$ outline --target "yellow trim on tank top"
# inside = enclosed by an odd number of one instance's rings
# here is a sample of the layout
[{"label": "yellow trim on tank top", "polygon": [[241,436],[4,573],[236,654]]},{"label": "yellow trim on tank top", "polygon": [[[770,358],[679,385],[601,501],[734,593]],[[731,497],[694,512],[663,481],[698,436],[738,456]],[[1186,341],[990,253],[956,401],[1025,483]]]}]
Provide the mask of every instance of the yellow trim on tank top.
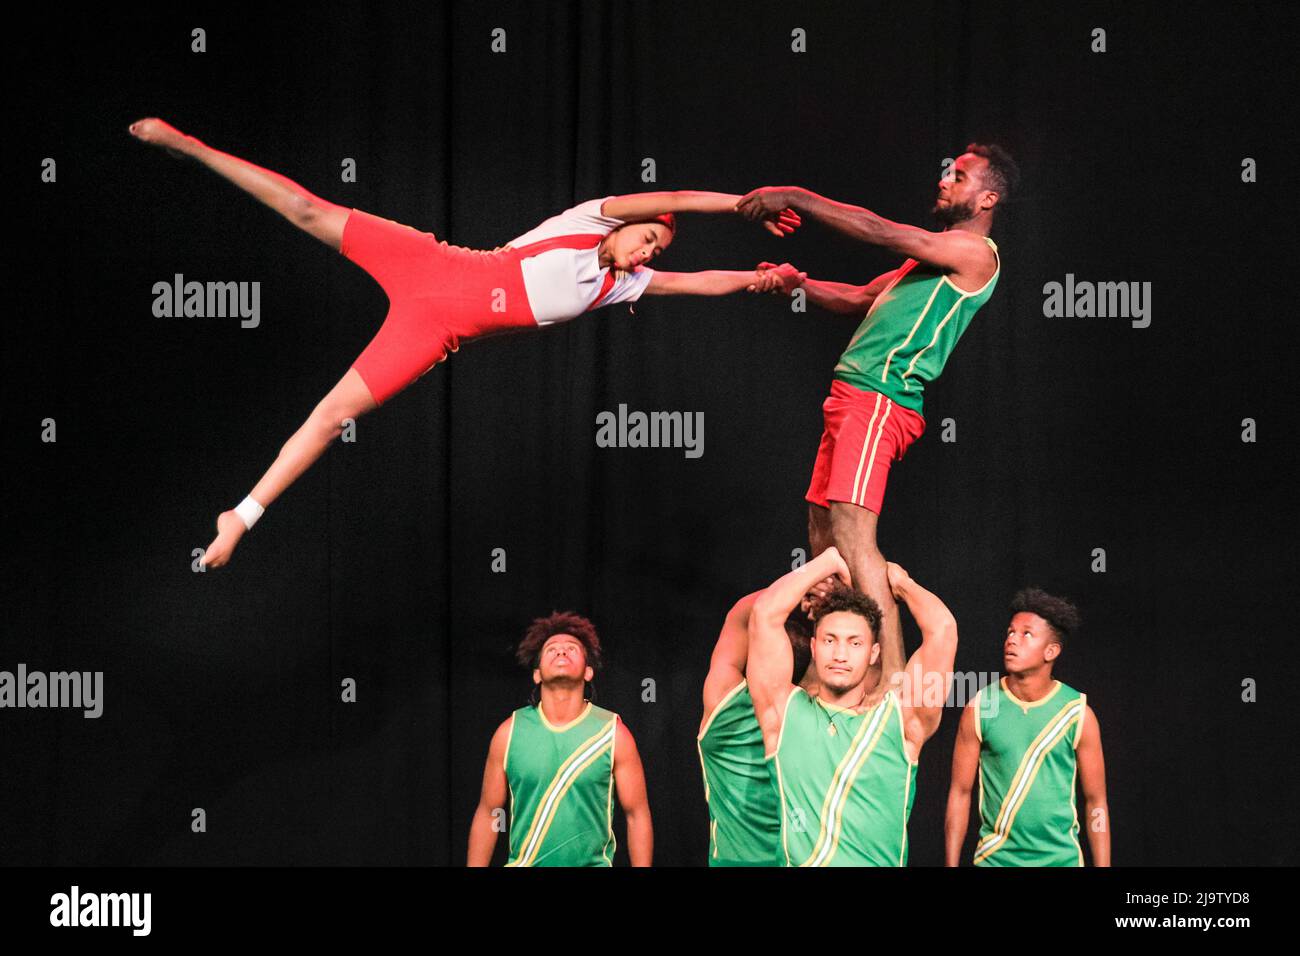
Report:
[{"label": "yellow trim on tank top", "polygon": [[593,702],[587,699],[586,705],[579,715],[569,722],[561,726],[554,725],[547,718],[541,705],[540,700],[537,706],[537,711],[544,726],[549,730],[556,732],[564,732],[574,727],[589,714],[593,706]]},{"label": "yellow trim on tank top", "polygon": [[[872,723],[872,719],[866,719],[850,743],[827,788],[822,807],[819,833],[809,857],[800,865],[809,866],[818,856],[827,861],[833,858],[838,849],[838,845],[842,831],[842,813],[851,793],[853,784],[883,735],[888,716],[882,716],[866,748],[855,761],[850,762],[856,750],[863,744],[866,733]],[[876,708],[890,700],[893,690],[887,692],[881,702],[863,714],[874,714]],[[832,805],[832,797],[841,778],[845,781],[838,800]],[[829,839],[829,851],[824,853],[822,848]],[[828,817],[832,822],[829,834],[827,826]]]},{"label": "yellow trim on tank top", "polygon": [[1058,679],[1054,679],[1054,687],[1047,695],[1035,701],[1025,701],[1019,698],[1009,690],[1006,676],[1000,679],[1000,687],[1012,701],[1023,710],[1027,712],[1029,708],[1038,707],[1050,701],[1061,688],[1062,682]]},{"label": "yellow trim on tank top", "polygon": [[[975,294],[962,292],[949,281],[949,285],[960,293],[959,297],[953,304],[944,317],[938,324],[929,343],[916,353],[900,377],[903,382],[905,390],[910,390],[910,384],[906,380],[911,376],[916,364],[925,353],[937,343],[940,334],[947,323],[960,307],[963,300]],[[941,279],[947,279],[946,274]]]},{"label": "yellow trim on tank top", "polygon": [[703,727],[697,735],[697,742],[703,740],[716,717],[721,711],[739,691],[747,686],[747,679],[742,677],[741,682],[725,694],[715,706],[706,719]]},{"label": "yellow trim on tank top", "polygon": [[[1026,749],[1019,768],[1012,778],[1005,794],[991,833],[977,845],[974,863],[986,859],[1008,843],[1015,818],[1028,797],[1037,775],[1051,751],[1079,720],[1078,716],[1071,718],[1053,734],[1048,735],[1048,731],[1070,710],[1080,702],[1076,700],[1068,703],[1050,720]],[[1025,763],[1036,748],[1050,740],[1030,767]],[[1022,788],[1019,780],[1028,772]],[[1005,827],[998,827],[1005,815]],[[988,846],[992,849],[979,850],[981,845]],[[1014,803],[1009,805],[1006,800],[1014,798]],[[1018,789],[1020,796],[1014,797]]]},{"label": "yellow trim on tank top", "polygon": [[607,801],[607,840],[602,854],[608,864],[612,867],[611,851],[616,850],[616,840],[612,826],[612,806],[615,778],[614,768],[616,755],[616,749],[618,736],[617,731],[621,718],[615,714],[614,723],[614,735],[610,745],[610,770]]},{"label": "yellow trim on tank top", "polygon": [[1073,769],[1070,793],[1074,821],[1070,833],[1078,851],[1079,866],[1084,866],[1084,859],[1080,841],[1078,835],[1079,822],[1077,808],[1077,789],[1078,763],[1076,759]]},{"label": "yellow trim on tank top", "polygon": [[[873,706],[861,711],[856,710],[854,707],[847,707],[831,703],[823,700],[818,696],[809,695],[810,699],[829,711],[836,711],[850,714],[856,716],[864,716],[870,713],[886,699],[883,697]],[[889,692],[885,695],[887,698]]]},{"label": "yellow trim on tank top", "polygon": [[706,802],[706,806],[710,800],[710,791],[707,772],[700,738],[697,738],[697,753],[699,757],[700,765],[703,779]]},{"label": "yellow trim on tank top", "polygon": [[791,690],[787,697],[782,713],[781,723],[775,748],[770,754],[765,752],[764,759],[766,760],[775,758],[779,750],[787,724],[788,711],[791,700],[795,693],[804,693],[812,699],[802,687],[798,685],[793,685]]},{"label": "yellow trim on tank top", "polygon": [[[520,844],[521,854],[526,850],[539,823],[539,816],[550,801],[552,793],[571,765],[575,763],[581,754],[609,732],[609,725],[605,724],[594,734],[572,751],[555,772],[551,780],[538,799],[536,809]],[[527,865],[522,862],[526,857],[535,856],[535,852],[524,853],[517,865]],[[561,794],[552,805],[551,814],[558,805]],[[597,756],[604,751],[603,745],[597,752]]]},{"label": "yellow trim on tank top", "polygon": [[977,296],[983,293],[993,281],[997,279],[1000,273],[1000,254],[996,244],[990,237],[984,236],[985,241],[989,243],[993,250],[995,255],[995,270],[991,277],[980,289],[973,292],[964,290],[957,286],[949,279],[947,273],[942,274],[942,279],[947,281],[950,287],[955,290],[963,297],[972,297]]},{"label": "yellow trim on tank top", "polygon": [[910,343],[916,332],[921,326],[927,316],[941,286],[943,282],[937,282],[934,287],[926,304],[915,323],[902,343],[896,346],[887,354],[880,378],[881,383],[886,382],[889,368],[896,353]]},{"label": "yellow trim on tank top", "polygon": [[[603,746],[577,768],[556,796],[544,825],[535,843],[527,865],[532,865],[536,860],[552,825],[557,815],[560,804],[569,791],[585,771],[599,759],[603,756],[606,748]],[[612,803],[607,812],[612,814]],[[611,789],[613,775],[611,766]],[[611,750],[614,742],[611,740],[610,745]]]},{"label": "yellow trim on tank top", "polygon": [[910,767],[906,777],[903,796],[902,817],[902,838],[898,866],[903,867],[907,852],[908,830],[908,805],[913,778]]},{"label": "yellow trim on tank top", "polygon": [[[1009,844],[1015,818],[1027,799],[1037,775],[1046,760],[1047,756],[1075,722],[1072,718],[1055,736],[1059,738],[1046,748],[1035,763],[1021,793],[1010,813],[1005,829],[999,838],[997,829],[991,835],[992,839],[985,841],[993,847],[981,852],[977,844],[975,862],[979,862],[990,857]],[[1078,845],[1077,838],[1074,838],[1077,849]],[[1074,801],[1072,790],[1072,806]],[[1004,804],[1003,813],[1007,809]],[[1014,787],[1008,792],[1014,792]],[[1077,822],[1077,808],[1075,814]]]},{"label": "yellow trim on tank top", "polygon": [[792,866],[788,846],[788,828],[786,824],[787,806],[783,778],[779,761],[775,765],[778,794],[781,811],[781,847],[785,856],[786,866]]},{"label": "yellow trim on tank top", "polygon": [[[540,813],[549,802],[550,806],[535,841],[532,839],[539,822],[536,816],[531,822],[520,849],[526,849],[532,842],[532,849],[526,853],[516,865],[531,866],[538,856],[564,797],[586,769],[603,756],[607,746],[611,752],[611,789],[613,776],[612,755],[617,727],[617,717],[609,724],[603,725],[601,731],[594,735],[576,749],[559,769],[539,801],[537,809]],[[613,732],[608,745],[601,746],[576,768],[551,801],[550,795],[570,764],[576,764],[576,758],[587,748],[594,745],[603,735]],[[608,811],[612,813],[612,802]]]},{"label": "yellow trim on tank top", "polygon": [[503,772],[507,771],[508,757],[510,750],[510,746],[513,736],[513,731],[515,727],[515,722],[516,712],[512,712],[510,719],[510,727],[508,734],[507,742],[503,759]]},{"label": "yellow trim on tank top", "polygon": [[[1018,767],[1008,783],[999,812],[994,821],[994,833],[998,832],[998,826],[1010,808],[1005,802],[1015,794],[1023,777],[1028,773],[1029,778],[1011,814],[1012,819],[1031,786],[1038,767],[1045,760],[1046,756],[1059,740],[1070,728],[1077,718],[1072,718],[1053,732],[1053,729],[1065,714],[1077,705],[1078,701],[1070,701],[1047,722],[1025,749]],[[1058,739],[1040,753],[1032,768],[1029,763],[1031,755],[1044,743],[1054,737]],[[1006,832],[1009,833],[1011,820],[1008,818]]]},{"label": "yellow trim on tank top", "polygon": [[[908,766],[914,768],[919,767],[919,751],[918,758],[914,760],[908,756],[906,729],[903,718],[901,701],[895,696],[895,710],[898,718],[900,735],[900,749]],[[889,691],[886,696],[893,692]]]},{"label": "yellow trim on tank top", "polygon": [[[1005,834],[1000,827],[1009,808],[1007,801],[1017,792],[1019,782],[1030,770],[1029,758],[1040,744],[1050,737],[1050,733],[1062,714],[1072,706],[1071,702],[1043,726],[1038,733],[1025,748],[1016,769],[1012,775],[1003,794],[990,833],[976,842],[976,857],[980,856],[980,847],[1002,834],[1003,840],[1010,831],[1009,822]],[[980,764],[981,775],[983,771],[983,760]]]}]

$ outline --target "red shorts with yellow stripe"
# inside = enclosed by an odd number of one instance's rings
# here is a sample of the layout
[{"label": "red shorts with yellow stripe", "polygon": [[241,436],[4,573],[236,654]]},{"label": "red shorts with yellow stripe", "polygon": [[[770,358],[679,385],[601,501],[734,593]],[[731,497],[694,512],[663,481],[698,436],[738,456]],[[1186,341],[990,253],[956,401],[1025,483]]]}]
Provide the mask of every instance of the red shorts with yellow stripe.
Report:
[{"label": "red shorts with yellow stripe", "polygon": [[824,429],[806,501],[826,507],[835,501],[853,503],[880,515],[888,473],[892,462],[901,460],[907,449],[925,430],[925,422],[921,415],[894,402],[880,393],[861,390],[837,379],[832,381],[830,396],[823,403]]},{"label": "red shorts with yellow stripe", "polygon": [[460,339],[508,329],[536,328],[536,324],[525,289],[518,250],[478,251],[441,242],[432,234],[352,208],[344,225],[340,252],[376,280],[389,298],[389,310],[382,326],[353,364],[377,403],[381,405],[459,348]]}]

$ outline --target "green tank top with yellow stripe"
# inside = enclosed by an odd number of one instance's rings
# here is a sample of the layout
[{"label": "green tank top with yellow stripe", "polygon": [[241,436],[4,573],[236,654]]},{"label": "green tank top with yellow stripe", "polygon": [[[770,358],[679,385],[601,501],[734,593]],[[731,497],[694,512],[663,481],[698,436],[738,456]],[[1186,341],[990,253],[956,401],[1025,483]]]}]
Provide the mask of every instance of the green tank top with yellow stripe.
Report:
[{"label": "green tank top with yellow stripe", "polygon": [[770,866],[779,864],[780,808],[765,755],[762,731],[757,719],[746,681],[742,681],[717,704],[697,739],[710,820],[709,866]]},{"label": "green tank top with yellow stripe", "polygon": [[973,703],[980,746],[978,777],[981,827],[973,861],[976,866],[1083,866],[1075,795],[1077,770],[1076,752],[1086,709],[1086,696],[1058,680],[1044,699],[1023,702],[1007,689],[1005,677],[997,685],[984,686]]},{"label": "green tank top with yellow stripe", "polygon": [[977,291],[960,290],[946,275],[914,259],[907,260],[887,287],[878,295],[835,367],[834,377],[862,390],[879,392],[902,406],[921,414],[924,385],[940,375],[954,347],[977,311],[990,298],[1000,274],[1000,257],[993,239],[984,237],[996,256],[995,274]]},{"label": "green tank top with yellow stripe", "polygon": [[588,701],[582,714],[567,725],[555,726],[547,720],[539,705],[522,708],[513,712],[504,767],[511,798],[509,835],[510,853],[506,866],[611,866],[616,844],[612,826],[614,744],[619,716]]},{"label": "green tank top with yellow stripe", "polygon": [[907,861],[907,822],[914,802],[917,765],[906,755],[901,707],[892,689],[873,708],[861,713],[822,702],[796,687],[788,699],[776,752],[769,760],[780,803],[782,863],[792,866],[905,866]]}]

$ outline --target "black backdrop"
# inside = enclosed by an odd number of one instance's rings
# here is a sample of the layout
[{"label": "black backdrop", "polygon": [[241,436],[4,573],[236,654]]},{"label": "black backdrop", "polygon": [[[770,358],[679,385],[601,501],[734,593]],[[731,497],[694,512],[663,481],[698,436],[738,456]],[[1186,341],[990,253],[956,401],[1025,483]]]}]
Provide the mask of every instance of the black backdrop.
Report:
[{"label": "black backdrop", "polygon": [[[661,187],[726,190],[790,182],[924,226],[942,161],[976,138],[1004,142],[1025,169],[1025,194],[994,227],[1005,265],[998,288],[927,395],[928,433],[892,474],[880,535],[884,551],[947,601],[961,623],[960,670],[997,671],[1008,596],[1028,582],[1075,596],[1087,621],[1057,675],[1088,693],[1104,732],[1116,864],[1265,864],[1297,861],[1285,701],[1294,669],[1291,618],[1292,283],[1288,71],[1296,38],[1281,27],[1281,5],[1132,8],[1130,4],[760,4],[474,4],[250,13],[215,4],[148,16],[115,7],[87,17],[50,9],[43,26],[12,39],[19,70],[4,158],[17,194],[2,369],[8,454],[1,669],[104,671],[105,713],[4,710],[0,851],[6,864],[461,863],[490,733],[530,690],[510,651],[533,615],[573,608],[597,622],[609,657],[595,699],[622,714],[643,753],[661,864],[703,863],[707,820],[694,741],[708,654],[729,603],[785,572],[805,538],[805,491],[832,366],[856,323],[765,297],[642,301],[539,332],[471,344],[371,417],[270,508],[226,570],[194,574],[191,551],[210,541],[214,514],[237,503],[380,324],[385,298],[366,274],[208,172],[133,141],[126,124],[151,114],[336,200],[474,246],[493,247],[582,198]],[[897,263],[813,224],[782,241],[735,218],[685,217],[664,269],[745,268],[764,258],[789,259],[815,276],[863,282]],[[153,282],[186,279],[261,282],[261,324],[153,317]],[[596,448],[595,414],[618,408],[704,412],[705,451]],[[1065,278],[1153,283],[1152,321],[1043,317],[1043,286]],[[913,865],[938,865],[955,711],[924,751],[910,833]],[[1242,158],[1258,160],[1259,183],[1241,182]],[[1093,27],[1107,29],[1107,53],[1089,52]],[[38,181],[43,158],[57,160],[57,183]],[[190,52],[192,28],[207,30],[207,53]],[[793,28],[807,30],[808,53],[790,52]],[[338,701],[344,679],[358,681],[357,703]],[[506,29],[507,52],[490,52],[492,28]],[[343,158],[356,159],[358,182],[340,182]],[[57,443],[38,440],[43,419],[57,421]],[[491,573],[492,549],[506,549],[507,573]],[[190,832],[193,808],[207,811],[207,833]],[[940,441],[941,419],[956,420],[957,442]],[[1240,700],[1246,678],[1259,682],[1258,703]],[[1106,573],[1090,571],[1094,547],[1106,549]],[[1240,440],[1246,417],[1258,421],[1259,441]],[[643,158],[655,159],[657,182],[640,180]]]}]

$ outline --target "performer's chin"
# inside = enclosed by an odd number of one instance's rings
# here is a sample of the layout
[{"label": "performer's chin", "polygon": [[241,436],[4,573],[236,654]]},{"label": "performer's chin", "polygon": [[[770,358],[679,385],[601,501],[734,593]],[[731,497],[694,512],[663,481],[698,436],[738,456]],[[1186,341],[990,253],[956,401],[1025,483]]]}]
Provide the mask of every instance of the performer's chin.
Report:
[{"label": "performer's chin", "polygon": [[832,681],[822,680],[822,686],[838,696],[843,695],[854,689],[858,685],[848,680],[840,681]]},{"label": "performer's chin", "polygon": [[968,207],[956,205],[950,203],[936,203],[932,210],[932,215],[936,222],[944,226],[952,226],[971,218],[972,210]]}]

